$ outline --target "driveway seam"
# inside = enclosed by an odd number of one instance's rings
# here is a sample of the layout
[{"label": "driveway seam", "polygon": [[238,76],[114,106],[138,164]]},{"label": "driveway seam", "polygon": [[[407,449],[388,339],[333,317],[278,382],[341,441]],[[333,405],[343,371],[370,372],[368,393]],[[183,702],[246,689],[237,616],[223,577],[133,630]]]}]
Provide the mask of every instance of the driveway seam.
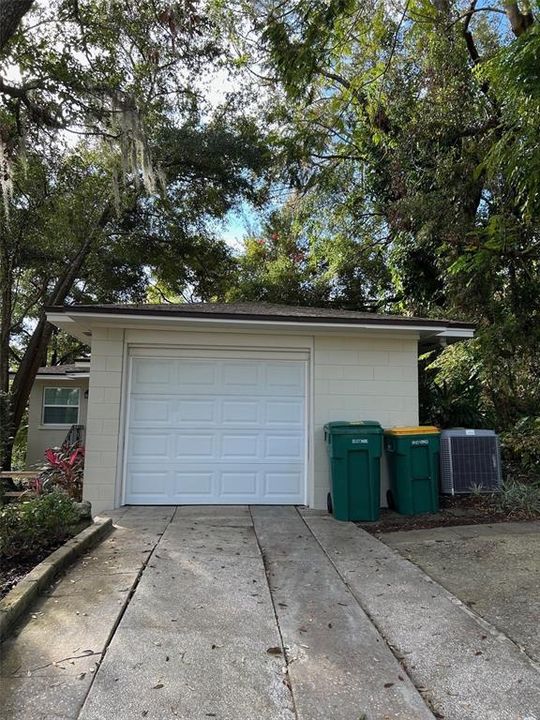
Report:
[{"label": "driveway seam", "polygon": [[85,694],[76,718],[79,718],[89,696],[108,649],[131,601],[141,580],[143,574],[155,552],[161,542],[166,531],[175,518],[179,506],[175,506],[174,511],[151,551],[143,562],[131,587],[120,611],[109,633],[102,652],[101,657],[93,674],[91,682]]},{"label": "driveway seam", "polygon": [[403,671],[407,676],[416,690],[429,711],[436,717],[440,717],[435,710],[429,701],[424,695],[408,671],[403,661],[403,658],[398,655],[387,639],[379,624],[375,621],[371,613],[362,604],[355,593],[353,588],[342,574],[330,555],[328,553],[325,548],[311,529],[296,505],[295,509],[308,531],[322,551],[360,608],[368,618],[381,637],[385,645],[398,662]]},{"label": "driveway seam", "polygon": [[294,717],[299,720],[292,684],[289,672],[290,663],[283,637],[275,604],[273,595],[270,586],[268,578],[268,568],[265,555],[260,544],[256,529],[251,507],[252,506],[248,506],[250,516],[257,545],[262,561],[268,590],[272,607],[275,622],[277,629],[287,672],[287,685],[290,693]]}]

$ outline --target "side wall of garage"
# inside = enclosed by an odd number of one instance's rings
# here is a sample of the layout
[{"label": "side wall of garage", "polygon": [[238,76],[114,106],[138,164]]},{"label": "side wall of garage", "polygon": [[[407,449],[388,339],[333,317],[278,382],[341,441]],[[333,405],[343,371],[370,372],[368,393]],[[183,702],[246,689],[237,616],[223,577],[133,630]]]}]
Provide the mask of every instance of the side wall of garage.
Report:
[{"label": "side wall of garage", "polygon": [[[325,423],[332,420],[377,419],[385,426],[418,423],[417,338],[404,333],[381,336],[367,334],[359,336],[314,335],[307,330],[299,333],[224,332],[105,328],[95,327],[92,338],[92,358],[87,423],[87,448],[84,493],[92,503],[94,513],[119,505],[121,501],[121,489],[124,422],[123,414],[129,346],[220,348],[265,349],[269,351],[295,349],[308,350],[311,356],[309,386],[309,445],[308,498],[312,507],[325,508],[328,489],[328,469],[323,428]],[[383,501],[387,484],[383,467]]]},{"label": "side wall of garage", "polygon": [[[397,425],[416,425],[418,421],[418,363],[417,338],[388,336],[384,337],[363,336],[355,337],[321,335],[314,338],[314,378],[313,382],[314,412],[313,422],[314,444],[314,474],[313,507],[325,509],[328,490],[328,469],[323,427],[325,423],[334,420],[377,420],[385,427]],[[383,457],[381,491],[381,504],[386,507],[386,491],[388,487],[387,468]]]}]

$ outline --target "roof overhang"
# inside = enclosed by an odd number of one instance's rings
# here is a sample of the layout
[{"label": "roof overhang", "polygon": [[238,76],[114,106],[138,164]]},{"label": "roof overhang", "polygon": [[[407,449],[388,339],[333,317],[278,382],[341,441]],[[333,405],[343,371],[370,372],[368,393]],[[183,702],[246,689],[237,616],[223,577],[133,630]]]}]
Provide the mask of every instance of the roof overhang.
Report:
[{"label": "roof overhang", "polygon": [[226,316],[206,313],[183,315],[175,313],[144,311],[94,310],[89,306],[85,308],[50,308],[46,314],[49,322],[84,342],[90,345],[93,329],[97,327],[120,327],[127,328],[211,330],[222,331],[233,329],[240,332],[290,333],[310,335],[315,332],[323,334],[392,334],[413,335],[424,341],[439,341],[451,342],[472,338],[474,334],[474,326],[466,323],[461,324],[406,318],[398,320],[394,318],[351,320],[347,318],[289,317],[251,317],[235,315]]},{"label": "roof overhang", "polygon": [[35,376],[35,381],[45,381],[49,382],[53,381],[72,381],[90,379],[90,372],[78,373],[47,373],[41,372]]}]

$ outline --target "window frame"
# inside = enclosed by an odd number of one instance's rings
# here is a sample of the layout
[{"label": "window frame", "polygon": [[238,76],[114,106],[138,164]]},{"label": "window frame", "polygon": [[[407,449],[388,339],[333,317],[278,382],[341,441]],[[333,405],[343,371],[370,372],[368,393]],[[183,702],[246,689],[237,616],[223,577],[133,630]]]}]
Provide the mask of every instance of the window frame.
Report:
[{"label": "window frame", "polygon": [[[79,424],[81,404],[81,387],[57,386],[44,386],[42,394],[41,421],[41,426],[47,428],[68,428],[75,424],[75,425]],[[47,390],[57,390],[61,389],[76,390],[78,394],[78,400],[77,405],[53,405],[46,402],[46,394]],[[77,408],[77,419],[73,422],[62,423],[58,422],[46,422],[45,417],[45,407],[68,408]]]}]

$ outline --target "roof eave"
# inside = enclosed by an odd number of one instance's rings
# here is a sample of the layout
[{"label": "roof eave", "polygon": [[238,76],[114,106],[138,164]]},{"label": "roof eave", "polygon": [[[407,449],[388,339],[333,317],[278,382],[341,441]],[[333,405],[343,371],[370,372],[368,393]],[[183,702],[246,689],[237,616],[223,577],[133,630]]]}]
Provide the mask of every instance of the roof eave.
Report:
[{"label": "roof eave", "polygon": [[215,327],[234,326],[240,328],[280,329],[295,330],[303,329],[352,332],[358,330],[377,332],[399,332],[418,334],[421,338],[433,337],[463,339],[474,337],[474,326],[466,324],[456,327],[454,323],[447,325],[439,322],[419,321],[406,318],[402,321],[394,320],[368,319],[350,320],[346,318],[331,319],[315,317],[282,317],[272,316],[260,317],[201,313],[191,314],[139,311],[120,312],[99,310],[95,311],[65,308],[51,308],[47,313],[47,320],[88,343],[92,333],[92,325],[114,324],[113,325],[132,323],[139,325],[150,320],[162,326],[196,326]]}]

